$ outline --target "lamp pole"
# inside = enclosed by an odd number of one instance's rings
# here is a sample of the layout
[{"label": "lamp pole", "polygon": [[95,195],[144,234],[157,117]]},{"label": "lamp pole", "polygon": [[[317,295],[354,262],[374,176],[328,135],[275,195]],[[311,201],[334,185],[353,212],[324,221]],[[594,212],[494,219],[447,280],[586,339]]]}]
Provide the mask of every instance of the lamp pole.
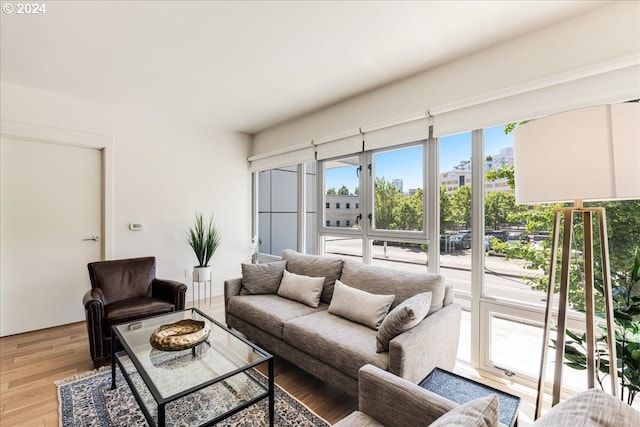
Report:
[{"label": "lamp pole", "polygon": [[617,396],[617,359],[615,343],[615,336],[608,242],[605,209],[601,207],[584,208],[581,201],[576,201],[574,207],[559,208],[554,211],[553,239],[545,315],[542,352],[535,415],[535,419],[539,418],[541,414],[545,384],[545,378],[547,359],[547,349],[552,321],[553,297],[555,287],[559,237],[562,219],[562,240],[560,280],[560,294],[558,312],[558,327],[556,333],[556,350],[552,402],[552,406],[559,402],[562,385],[567,313],[568,309],[568,288],[570,280],[570,266],[571,244],[573,237],[573,217],[575,213],[581,213],[584,227],[584,274],[586,322],[588,388],[594,388],[596,375],[595,312],[593,290],[594,282],[593,241],[592,223],[594,214],[598,215],[602,268],[602,279],[605,304],[605,314],[609,360],[609,371],[612,395]]}]

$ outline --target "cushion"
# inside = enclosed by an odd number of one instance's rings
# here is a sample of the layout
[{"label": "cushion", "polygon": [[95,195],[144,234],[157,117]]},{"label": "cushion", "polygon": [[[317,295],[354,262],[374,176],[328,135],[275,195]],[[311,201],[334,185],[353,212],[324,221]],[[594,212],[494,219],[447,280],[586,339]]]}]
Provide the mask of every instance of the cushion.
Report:
[{"label": "cushion", "polygon": [[319,310],[326,311],[328,305],[321,303],[318,308],[313,308],[308,306],[276,295],[265,294],[261,295],[233,296],[229,299],[227,305],[227,310],[230,315],[235,316],[252,325],[278,338],[282,338],[283,326],[287,321],[295,318],[318,312]]},{"label": "cushion", "polygon": [[283,276],[277,295],[291,300],[298,301],[311,307],[318,308],[325,279],[324,277],[312,277],[291,273],[285,270]]},{"label": "cushion", "polygon": [[545,427],[569,425],[599,427],[634,427],[640,425],[640,412],[634,409],[620,400],[600,390],[592,389],[577,394],[555,406],[534,423],[534,427]]},{"label": "cushion", "polygon": [[342,271],[343,261],[339,258],[327,256],[319,256],[302,254],[292,250],[283,250],[282,259],[287,261],[287,271],[297,274],[313,277],[325,277],[325,281],[321,298],[322,302],[329,304],[331,300],[333,292],[335,280],[339,279]]},{"label": "cushion", "polygon": [[463,426],[466,427],[498,427],[498,418],[499,400],[496,394],[492,394],[487,396],[470,401],[450,411],[439,418],[429,426],[433,427]]},{"label": "cushion", "polygon": [[395,297],[394,295],[382,295],[374,294],[358,289],[352,288],[346,285],[339,280],[336,280],[332,299],[328,309],[329,313],[339,316],[364,325],[377,330],[386,316],[391,305]]},{"label": "cushion", "polygon": [[286,261],[279,261],[262,264],[250,264],[244,263],[241,265],[242,269],[242,287],[240,295],[275,294],[276,294],[283,276],[283,272],[286,266]]},{"label": "cushion", "polygon": [[[367,363],[384,370],[389,369],[389,352],[375,353],[375,337],[376,331],[366,326],[329,313],[325,310],[318,310],[314,313],[289,320],[284,323],[282,336],[283,340],[306,354],[312,355],[319,360],[321,365],[326,364],[340,371],[354,379],[358,379],[358,370]],[[301,304],[297,304],[310,310],[315,310]]]},{"label": "cushion", "polygon": [[427,315],[431,301],[432,292],[425,292],[416,295],[404,301],[390,312],[384,319],[380,327],[376,336],[377,344],[377,352],[389,351],[389,342],[394,338],[404,332],[412,328],[422,321]]},{"label": "cushion", "polygon": [[374,266],[351,260],[344,260],[341,278],[341,282],[349,286],[377,294],[395,294],[396,298],[390,309],[392,309],[413,295],[424,292],[433,292],[429,314],[442,308],[445,294],[445,286],[444,277],[438,274],[409,272]]}]

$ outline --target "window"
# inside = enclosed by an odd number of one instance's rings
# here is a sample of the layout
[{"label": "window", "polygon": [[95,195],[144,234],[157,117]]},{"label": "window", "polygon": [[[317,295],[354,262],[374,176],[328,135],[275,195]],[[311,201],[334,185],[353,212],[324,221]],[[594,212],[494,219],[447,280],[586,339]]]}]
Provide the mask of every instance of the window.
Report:
[{"label": "window", "polygon": [[325,205],[325,208],[328,209],[330,208],[330,203],[327,202]]},{"label": "window", "polygon": [[[254,229],[253,233],[258,236],[258,260],[267,261],[280,256],[284,249],[294,249],[315,254],[317,229],[316,216],[316,176],[315,161],[305,163],[280,167],[255,173],[257,201]],[[300,188],[304,188],[304,202],[298,197]],[[301,209],[304,204],[305,210]]]},{"label": "window", "polygon": [[[372,259],[388,257],[390,253],[394,254],[393,262],[399,263],[411,258],[422,272],[426,270],[427,249],[425,204],[425,174],[424,169],[426,140],[389,149],[382,149],[345,157],[326,160],[319,162],[322,174],[320,178],[325,184],[318,190],[322,192],[325,203],[330,202],[334,209],[329,208],[324,210],[324,227],[319,231],[322,236],[357,235],[361,238],[357,240],[348,240],[352,243],[358,241],[363,245],[361,252],[366,263],[373,263]],[[384,254],[378,256],[379,244],[384,246]],[[324,253],[330,249],[325,238]],[[422,256],[414,256],[418,252],[422,252]],[[338,211],[341,206],[346,208]]]}]

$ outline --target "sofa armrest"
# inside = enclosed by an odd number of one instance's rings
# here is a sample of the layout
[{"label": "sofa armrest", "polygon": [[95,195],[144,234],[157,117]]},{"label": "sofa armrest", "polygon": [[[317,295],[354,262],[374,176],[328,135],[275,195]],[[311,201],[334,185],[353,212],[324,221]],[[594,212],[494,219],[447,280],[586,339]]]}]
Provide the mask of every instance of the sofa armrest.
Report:
[{"label": "sofa armrest", "polygon": [[152,282],[152,296],[174,304],[176,311],[185,309],[185,305],[187,286],[184,284],[176,281],[168,280],[154,279]]},{"label": "sofa armrest", "polygon": [[456,303],[452,303],[425,318],[421,323],[390,341],[389,350],[389,371],[416,384],[436,367],[450,371],[454,369],[457,353],[461,316],[461,306]]},{"label": "sofa armrest", "polygon": [[225,322],[228,326],[228,312],[227,308],[229,299],[234,296],[239,295],[242,288],[242,278],[236,278],[232,279],[224,281],[224,291],[225,313]]},{"label": "sofa armrest", "polygon": [[359,380],[358,387],[358,409],[383,425],[389,427],[428,425],[447,412],[459,405],[424,389],[419,386],[372,365],[365,365],[359,371],[358,376]]}]

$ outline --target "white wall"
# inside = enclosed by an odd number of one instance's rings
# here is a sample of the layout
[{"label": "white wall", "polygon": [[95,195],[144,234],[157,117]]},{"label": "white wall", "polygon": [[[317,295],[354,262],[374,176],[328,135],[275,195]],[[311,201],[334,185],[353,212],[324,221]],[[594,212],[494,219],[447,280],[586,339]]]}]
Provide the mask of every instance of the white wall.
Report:
[{"label": "white wall", "polygon": [[[532,91],[530,100],[538,105],[529,105],[528,117],[522,117],[520,112],[523,102],[510,98],[487,107],[489,119],[482,125],[489,126],[550,113],[556,108],[574,108],[595,103],[621,101],[640,94],[638,58],[640,54],[640,26],[637,21],[640,14],[640,2],[612,2],[607,5],[567,21],[425,72],[274,127],[254,135],[252,155],[261,154],[347,131],[478,97],[498,93],[506,88],[520,87],[540,83],[548,83],[550,90]],[[600,75],[596,75],[588,80],[588,84],[570,86],[563,90],[553,91],[564,78],[575,78],[577,82],[587,82],[579,77],[584,72],[606,69],[607,63],[627,57],[635,58],[635,65],[618,70],[615,77],[603,83]],[[589,89],[603,84],[607,87],[606,97]],[[466,120],[468,115],[460,114],[454,121]],[[470,110],[469,115],[479,116],[477,111]],[[491,119],[493,111],[501,117]],[[452,128],[452,123],[446,123],[446,127]]]},{"label": "white wall", "polygon": [[[157,257],[157,277],[178,280],[189,285],[188,299],[191,294],[191,279],[185,277],[185,270],[197,263],[195,256],[186,242],[186,229],[191,225],[196,211],[201,211],[206,215],[213,211],[222,235],[222,244],[212,259],[214,293],[221,293],[224,279],[240,276],[240,263],[245,259],[250,239],[250,175],[247,162],[251,139],[249,135],[156,119],[112,105],[102,105],[57,94],[1,83],[1,116],[3,120],[112,136],[115,140],[113,154],[113,224],[112,259],[152,255]],[[141,222],[145,230],[135,232],[127,229],[130,222]],[[87,276],[87,290],[91,286]],[[81,305],[81,294],[77,302]]]}]

